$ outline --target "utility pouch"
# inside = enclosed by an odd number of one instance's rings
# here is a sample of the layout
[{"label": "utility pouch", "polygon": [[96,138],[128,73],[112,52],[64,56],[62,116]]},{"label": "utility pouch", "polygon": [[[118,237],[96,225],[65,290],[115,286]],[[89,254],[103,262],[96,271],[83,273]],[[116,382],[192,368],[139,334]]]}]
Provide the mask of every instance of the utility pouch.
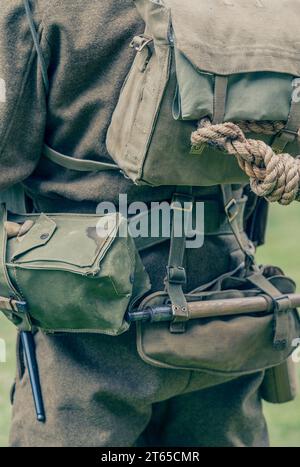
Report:
[{"label": "utility pouch", "polygon": [[[134,38],[130,45],[138,52],[122,89],[107,135],[107,146],[109,153],[124,173],[137,184],[206,186],[247,182],[248,178],[234,158],[221,148],[220,141],[210,144],[193,142],[193,147],[191,152],[191,135],[197,128],[198,122],[205,118],[216,124],[224,122],[246,123],[246,129],[252,139],[258,139],[273,145],[279,153],[284,148],[293,156],[299,154],[299,140],[296,136],[300,125],[298,108],[292,97],[299,85],[299,28],[296,20],[299,10],[298,1],[264,0],[262,9],[255,1],[243,2],[228,2],[216,0],[135,0],[136,6],[146,25],[145,34]],[[284,27],[279,30],[275,20],[279,16]],[[267,123],[262,130],[259,123]]]},{"label": "utility pouch", "polygon": [[[214,318],[203,318],[185,321],[185,333],[172,333],[168,322],[137,323],[137,345],[138,353],[145,362],[162,368],[194,370],[209,373],[235,377],[277,366],[285,362],[295,349],[292,342],[299,336],[300,330],[299,316],[296,310],[286,309],[279,312],[275,308],[263,313],[234,314],[223,316],[217,310]],[[226,274],[207,287],[202,287],[185,296],[187,303],[197,301],[220,300],[220,305],[223,299],[255,297],[263,293],[249,278]],[[270,290],[277,290],[278,297],[293,293],[296,287],[292,280],[279,274],[273,276],[266,279],[263,269],[259,275],[272,286]],[[170,301],[165,293],[157,293],[146,298],[141,305],[141,310],[150,307],[164,305]]]},{"label": "utility pouch", "polygon": [[46,332],[83,332],[100,333],[116,336],[129,329],[124,317],[128,306],[147,292],[150,287],[149,278],[142,264],[133,240],[128,232],[127,220],[118,214],[107,215],[47,214],[14,215],[7,212],[3,204],[1,208],[0,233],[1,256],[0,263],[0,308],[9,319],[23,331],[38,328]]},{"label": "utility pouch", "polygon": [[287,361],[278,366],[271,368],[266,371],[264,380],[261,389],[261,394],[264,400],[271,403],[278,404],[286,403],[294,400],[298,393],[298,384],[297,379],[296,366],[291,357]]}]

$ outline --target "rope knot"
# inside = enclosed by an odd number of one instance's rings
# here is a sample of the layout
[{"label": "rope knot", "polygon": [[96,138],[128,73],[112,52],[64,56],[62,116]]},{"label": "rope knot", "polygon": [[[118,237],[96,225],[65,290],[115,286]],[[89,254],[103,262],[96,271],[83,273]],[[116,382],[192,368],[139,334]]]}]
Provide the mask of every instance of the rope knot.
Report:
[{"label": "rope knot", "polygon": [[281,204],[286,205],[295,200],[300,201],[300,156],[294,158],[288,154],[276,154],[271,147],[262,141],[246,138],[244,131],[259,132],[267,134],[271,134],[272,130],[276,132],[282,126],[282,122],[273,123],[267,122],[260,124],[256,122],[246,122],[241,125],[230,122],[213,125],[208,118],[204,118],[199,123],[197,130],[192,133],[191,140],[193,146],[197,146],[206,144],[224,151],[236,157],[241,168],[250,178],[250,184],[253,191],[259,196],[265,197],[272,202],[277,201]]}]

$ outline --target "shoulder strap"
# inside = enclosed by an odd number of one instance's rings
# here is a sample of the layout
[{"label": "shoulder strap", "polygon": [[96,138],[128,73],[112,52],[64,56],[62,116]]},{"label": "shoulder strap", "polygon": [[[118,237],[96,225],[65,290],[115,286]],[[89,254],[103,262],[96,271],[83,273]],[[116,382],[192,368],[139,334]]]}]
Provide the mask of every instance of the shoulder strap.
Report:
[{"label": "shoulder strap", "polygon": [[221,186],[225,208],[225,211],[233,233],[238,243],[246,258],[247,280],[257,287],[266,294],[272,298],[274,307],[274,345],[277,350],[282,350],[287,347],[289,333],[288,329],[289,323],[289,314],[286,312],[292,308],[288,297],[282,294],[279,290],[275,288],[267,278],[263,276],[261,269],[257,265],[255,261],[254,253],[243,239],[237,222],[237,206],[236,201],[233,195],[233,190],[231,185],[223,185]]},{"label": "shoulder strap", "polygon": [[83,159],[79,159],[62,154],[56,151],[45,144],[43,150],[43,155],[53,162],[65,168],[78,171],[95,171],[107,171],[109,170],[120,171],[120,168],[115,164],[113,164]]},{"label": "shoulder strap", "polygon": [[292,93],[292,99],[291,103],[290,112],[286,126],[281,130],[279,134],[275,136],[272,147],[276,153],[280,153],[284,152],[285,148],[289,143],[293,143],[299,136],[300,120],[300,102],[296,99]]},{"label": "shoulder strap", "polygon": [[215,84],[214,93],[213,124],[223,123],[225,115],[226,107],[227,90],[228,84],[228,76],[215,75]]},{"label": "shoulder strap", "polygon": [[232,185],[221,185],[221,188],[224,206],[225,212],[226,215],[233,234],[240,248],[245,255],[247,267],[253,267],[256,269],[255,259],[254,256],[254,252],[252,248],[252,244],[248,244],[240,231],[240,228],[238,220],[239,211],[239,207],[234,196]]},{"label": "shoulder strap", "polygon": [[[43,150],[43,155],[53,162],[65,168],[78,171],[106,171],[111,170],[116,171],[120,171],[120,169],[116,164],[100,162],[91,160],[79,159],[62,154],[45,144]],[[35,48],[37,53],[38,59],[40,66],[46,93],[47,95],[49,92],[49,83],[46,63],[42,52],[38,35],[29,3],[29,0],[23,0],[26,13]]]},{"label": "shoulder strap", "polygon": [[[186,283],[186,272],[183,265],[186,247],[186,233],[185,229],[188,224],[189,226],[192,213],[194,200],[192,187],[177,187],[172,199],[172,220],[170,248],[167,270],[167,275],[165,281],[165,288],[169,296],[172,306],[173,320],[170,326],[171,333],[184,333],[186,328],[185,324],[189,318],[189,313],[187,301],[184,293],[183,288]],[[175,214],[177,210],[180,215],[179,217],[180,227],[174,224],[179,221]],[[184,210],[188,216],[183,216]],[[178,228],[181,229],[177,232]]]}]

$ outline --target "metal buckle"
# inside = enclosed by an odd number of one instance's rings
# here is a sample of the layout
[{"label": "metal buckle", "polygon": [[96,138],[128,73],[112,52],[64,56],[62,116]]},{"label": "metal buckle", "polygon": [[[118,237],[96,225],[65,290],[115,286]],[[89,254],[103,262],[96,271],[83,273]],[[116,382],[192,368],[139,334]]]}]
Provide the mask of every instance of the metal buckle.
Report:
[{"label": "metal buckle", "polygon": [[10,305],[14,313],[18,312],[16,313],[25,314],[27,311],[27,303],[24,301],[19,301],[13,298],[10,298]]},{"label": "metal buckle", "polygon": [[237,202],[235,198],[232,198],[229,202],[225,207],[225,211],[230,223],[231,223],[235,220],[239,213],[239,210]]},{"label": "metal buckle", "polygon": [[[153,42],[153,38],[144,36],[137,36],[131,41],[130,46],[130,47],[135,49],[137,52],[141,52],[149,43]],[[139,39],[140,39],[140,41],[136,40]],[[137,43],[140,42],[140,44]]]},{"label": "metal buckle", "polygon": [[274,136],[272,144],[272,148],[275,153],[278,154],[282,153],[287,145],[294,142],[295,139],[299,137],[299,131],[297,130],[293,130],[286,128],[284,128],[281,130]]},{"label": "metal buckle", "polygon": [[284,295],[274,298],[272,296],[273,305],[276,312],[284,312],[288,310],[292,309],[292,306],[290,298],[289,299],[288,295]]},{"label": "metal buckle", "polygon": [[187,277],[186,276],[186,272],[184,268],[180,267],[168,266],[167,269],[167,279],[170,284],[175,284],[182,285],[186,284]]},{"label": "metal buckle", "polygon": [[19,312],[22,313],[26,313],[27,311],[27,303],[24,301],[19,301],[15,302],[15,303]]}]

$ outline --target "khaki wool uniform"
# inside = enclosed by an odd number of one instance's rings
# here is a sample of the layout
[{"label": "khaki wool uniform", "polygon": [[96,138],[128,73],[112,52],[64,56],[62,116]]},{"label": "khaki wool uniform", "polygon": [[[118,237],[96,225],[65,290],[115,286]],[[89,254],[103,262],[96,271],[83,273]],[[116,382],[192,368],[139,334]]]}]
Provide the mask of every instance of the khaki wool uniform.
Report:
[{"label": "khaki wool uniform", "polygon": [[[144,26],[131,0],[33,0],[31,5],[49,75],[50,93],[46,96],[34,46],[28,25],[22,0],[11,0],[0,6],[0,76],[2,88],[0,107],[0,191],[22,181],[36,211],[53,212],[95,212],[97,204],[102,201],[118,202],[119,193],[127,194],[128,202],[137,201],[145,202],[170,200],[176,187],[138,187],[119,173],[82,173],[62,168],[41,157],[43,142],[67,155],[110,162],[105,143],[107,129],[123,82],[133,60],[134,52],[128,46],[133,36],[143,32]],[[268,446],[268,436],[259,391],[264,374],[259,373],[232,380],[195,371],[171,370],[152,367],[141,360],[136,351],[134,326],[130,331],[119,337],[96,335],[45,335],[39,332],[35,336],[38,361],[47,419],[45,424],[36,422],[28,375],[19,346],[16,384],[12,391],[13,415],[10,439],[11,446],[251,446]],[[185,266],[188,274],[188,291],[236,267],[244,258],[233,235],[208,235],[202,249],[187,251]],[[153,290],[162,290],[170,245],[166,243],[143,252],[142,258],[151,278]],[[220,188],[213,187],[194,191],[200,200],[213,200],[221,205]],[[241,189],[236,188],[236,197],[241,196]]]}]

